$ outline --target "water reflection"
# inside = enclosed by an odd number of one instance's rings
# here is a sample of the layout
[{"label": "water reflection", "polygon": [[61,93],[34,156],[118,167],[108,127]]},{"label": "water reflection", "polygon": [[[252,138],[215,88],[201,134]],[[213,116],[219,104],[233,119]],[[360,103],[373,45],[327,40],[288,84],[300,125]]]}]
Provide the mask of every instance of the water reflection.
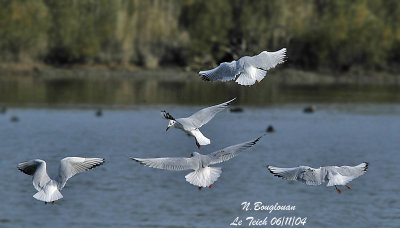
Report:
[{"label": "water reflection", "polygon": [[0,103],[15,105],[53,105],[58,104],[79,105],[121,105],[154,104],[160,103],[167,104],[206,104],[215,103],[216,98],[220,100],[239,97],[238,103],[254,105],[261,105],[279,103],[318,102],[400,102],[400,94],[398,86],[379,86],[335,85],[313,86],[283,85],[268,78],[261,83],[250,88],[241,86],[234,83],[210,83],[195,79],[185,79],[181,80],[169,79],[164,80],[142,78],[138,79],[116,78],[87,79],[83,78],[57,78],[47,79],[31,77],[0,78]]}]

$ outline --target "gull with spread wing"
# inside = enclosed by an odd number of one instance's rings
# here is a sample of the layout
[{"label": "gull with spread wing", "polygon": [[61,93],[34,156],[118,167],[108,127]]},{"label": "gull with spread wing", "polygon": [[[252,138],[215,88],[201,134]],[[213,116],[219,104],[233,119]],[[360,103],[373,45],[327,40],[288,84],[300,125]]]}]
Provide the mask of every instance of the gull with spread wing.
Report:
[{"label": "gull with spread wing", "polygon": [[199,128],[210,121],[217,113],[227,108],[230,103],[236,99],[236,98],[228,101],[224,103],[206,108],[199,111],[188,117],[175,119],[174,117],[164,110],[161,113],[164,118],[170,120],[166,131],[171,128],[177,128],[182,130],[189,135],[194,137],[196,142],[197,147],[200,148],[200,145],[206,145],[210,144],[210,140],[206,137],[200,132]]},{"label": "gull with spread wing", "polygon": [[285,61],[286,47],[278,51],[274,52],[263,51],[259,54],[255,56],[245,56],[239,59],[238,61],[226,62],[221,63],[219,66],[213,69],[199,72],[203,80],[208,81],[225,81],[236,80],[237,84],[250,86],[260,81],[265,77],[268,70]]},{"label": "gull with spread wing", "polygon": [[273,174],[284,179],[289,180],[293,180],[300,181],[308,185],[320,185],[327,180],[327,186],[334,186],[340,195],[341,191],[337,186],[340,185],[345,185],[348,190],[352,189],[346,184],[354,179],[362,175],[367,171],[368,167],[368,163],[364,162],[356,166],[329,166],[321,167],[317,169],[306,166],[301,166],[293,168],[280,168],[271,166],[267,166],[268,170]]},{"label": "gull with spread wing", "polygon": [[66,157],[60,161],[60,164],[57,178],[53,180],[48,176],[46,168],[46,162],[40,159],[36,159],[25,162],[18,164],[18,169],[24,173],[33,176],[33,185],[38,192],[32,196],[37,200],[44,201],[46,205],[48,202],[52,202],[53,205],[55,201],[64,197],[60,192],[64,187],[68,179],[79,173],[83,172],[96,167],[104,163],[104,158],[93,158],[71,157]]},{"label": "gull with spread wing", "polygon": [[193,185],[198,186],[199,190],[203,187],[208,187],[212,188],[212,184],[218,179],[222,171],[220,167],[208,167],[211,165],[223,162],[228,160],[236,156],[241,152],[242,152],[256,144],[260,140],[261,136],[255,140],[231,146],[209,154],[203,155],[197,152],[193,152],[189,158],[181,157],[150,158],[130,158],[142,164],[153,168],[170,170],[174,171],[191,170],[195,170],[185,176],[187,182]]}]

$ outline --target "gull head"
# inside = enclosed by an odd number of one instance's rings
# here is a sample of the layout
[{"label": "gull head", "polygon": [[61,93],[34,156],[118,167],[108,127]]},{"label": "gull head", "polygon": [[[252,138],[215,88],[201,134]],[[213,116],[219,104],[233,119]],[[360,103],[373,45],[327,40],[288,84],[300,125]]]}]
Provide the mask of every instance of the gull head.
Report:
[{"label": "gull head", "polygon": [[173,128],[176,122],[175,120],[170,120],[167,128],[166,129],[167,132],[169,128],[170,129],[172,126]]}]

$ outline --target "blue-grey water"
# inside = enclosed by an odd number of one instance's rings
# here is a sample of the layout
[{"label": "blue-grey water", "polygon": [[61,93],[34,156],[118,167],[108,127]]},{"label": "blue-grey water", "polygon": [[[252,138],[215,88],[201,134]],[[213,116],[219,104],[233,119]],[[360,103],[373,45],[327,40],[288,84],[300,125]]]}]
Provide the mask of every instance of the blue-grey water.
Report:
[{"label": "blue-grey water", "polygon": [[[201,148],[200,153],[208,153],[227,146],[253,139],[263,134],[268,125],[274,125],[276,132],[265,136],[253,149],[217,166],[223,167],[222,175],[212,188],[200,190],[185,181],[186,171],[174,172],[149,168],[130,160],[129,156],[140,157],[188,156],[193,151],[197,151],[194,140],[175,128],[165,133],[167,121],[160,118],[160,109],[168,109],[175,117],[184,116],[197,110],[199,106],[147,106],[124,110],[103,110],[103,117],[95,117],[93,109],[10,109],[0,116],[0,227],[227,227],[238,217],[244,221],[242,227],[249,227],[247,217],[266,218],[269,226],[280,217],[306,218],[305,227],[400,227],[400,176],[399,172],[400,150],[400,105],[352,104],[319,105],[316,113],[306,114],[302,113],[303,104],[288,105],[270,106],[265,108],[245,107],[243,113],[223,112],[202,128],[203,133],[211,139],[212,144]],[[103,157],[107,160],[104,165],[71,178],[62,192],[64,198],[51,205],[35,200],[32,196],[36,192],[32,185],[31,178],[17,170],[17,163],[36,158],[47,160],[49,174],[56,176],[59,160],[67,156]],[[268,173],[265,164],[284,167],[307,165],[314,167],[329,165],[356,165],[366,160],[370,163],[368,172],[350,183],[351,191],[344,188],[339,196],[333,187],[309,186],[280,179]],[[243,211],[242,202],[258,202],[268,205],[291,205],[296,207],[294,211]],[[12,115],[19,116],[20,122],[9,122]]]}]

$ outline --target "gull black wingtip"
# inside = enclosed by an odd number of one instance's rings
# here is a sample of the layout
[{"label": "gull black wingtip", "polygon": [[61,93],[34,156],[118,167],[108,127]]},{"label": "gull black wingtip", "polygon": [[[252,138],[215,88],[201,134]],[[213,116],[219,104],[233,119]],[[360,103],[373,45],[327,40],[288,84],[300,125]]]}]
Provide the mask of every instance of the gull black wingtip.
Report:
[{"label": "gull black wingtip", "polygon": [[145,164],[137,158],[132,157],[128,157],[131,159],[135,161],[136,162],[140,163],[141,164]]},{"label": "gull black wingtip", "polygon": [[18,166],[17,165],[17,169],[22,172],[25,173],[23,170],[24,169],[22,169]]},{"label": "gull black wingtip", "polygon": [[277,177],[282,178],[286,179],[283,177],[283,176],[278,173],[277,173],[272,170],[272,166],[268,165],[266,166],[270,173]]},{"label": "gull black wingtip", "polygon": [[257,143],[260,139],[266,135],[267,134],[264,134],[260,136],[253,141],[253,143]]},{"label": "gull black wingtip", "polygon": [[367,170],[369,166],[369,162],[364,162],[365,165],[364,170],[364,171],[368,171]]},{"label": "gull black wingtip", "polygon": [[210,81],[210,79],[204,74],[200,72],[199,73],[199,74],[202,80],[206,81]]},{"label": "gull black wingtip", "polygon": [[96,167],[103,165],[105,163],[105,159],[103,158],[101,158],[101,162],[100,162],[96,164],[95,164],[89,168],[87,169],[90,170]]},{"label": "gull black wingtip", "polygon": [[268,168],[269,172],[275,176],[280,177],[277,173],[274,172],[270,166],[268,166]]},{"label": "gull black wingtip", "polygon": [[175,118],[167,112],[164,110],[162,110],[161,113],[163,118],[171,120],[175,120]]}]

